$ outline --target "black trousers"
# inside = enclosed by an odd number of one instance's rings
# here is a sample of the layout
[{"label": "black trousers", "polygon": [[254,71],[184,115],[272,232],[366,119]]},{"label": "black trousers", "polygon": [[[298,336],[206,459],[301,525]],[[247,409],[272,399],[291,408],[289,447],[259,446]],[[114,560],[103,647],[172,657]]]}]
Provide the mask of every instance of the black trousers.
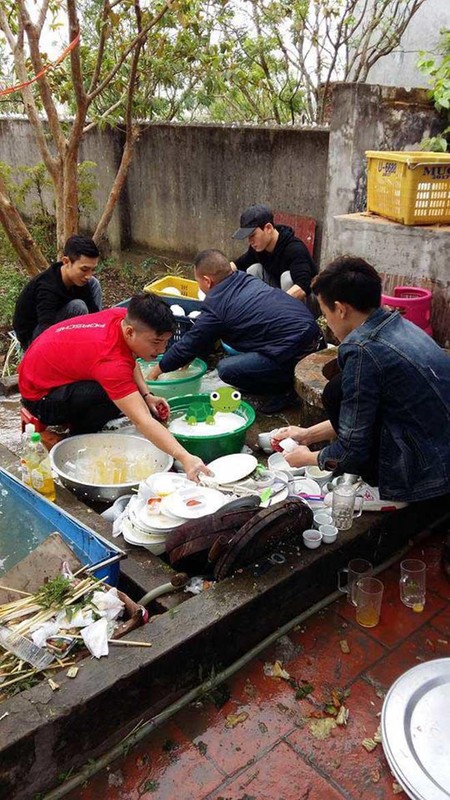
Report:
[{"label": "black trousers", "polygon": [[[322,401],[329,420],[337,436],[339,429],[339,421],[340,409],[342,401],[342,374],[338,373],[327,382],[322,394]],[[381,428],[381,421],[377,416],[373,431],[373,437],[368,462],[362,467],[354,468],[368,484],[372,486],[377,486],[379,478],[379,459]]]},{"label": "black trousers", "polygon": [[23,404],[29,411],[46,425],[54,425],[69,424],[72,435],[97,432],[110,420],[120,416],[120,411],[113,401],[111,401],[104,389],[95,381],[80,381],[55,388],[40,400],[22,400]]}]

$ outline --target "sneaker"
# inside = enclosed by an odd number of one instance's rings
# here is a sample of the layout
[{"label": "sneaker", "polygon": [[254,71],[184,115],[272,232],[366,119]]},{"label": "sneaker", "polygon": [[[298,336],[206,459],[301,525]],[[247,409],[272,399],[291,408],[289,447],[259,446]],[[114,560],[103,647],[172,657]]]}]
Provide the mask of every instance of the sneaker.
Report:
[{"label": "sneaker", "polygon": [[259,409],[260,412],[264,414],[275,414],[294,404],[299,399],[297,393],[293,390],[290,391],[281,395],[276,395],[266,401]]}]

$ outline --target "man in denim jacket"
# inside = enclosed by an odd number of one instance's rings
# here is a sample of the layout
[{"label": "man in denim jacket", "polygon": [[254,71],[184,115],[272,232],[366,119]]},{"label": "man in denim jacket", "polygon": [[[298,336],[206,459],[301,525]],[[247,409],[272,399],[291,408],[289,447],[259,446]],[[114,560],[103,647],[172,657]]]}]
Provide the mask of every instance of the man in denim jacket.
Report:
[{"label": "man in denim jacket", "polygon": [[[341,342],[338,359],[341,372],[341,390],[337,392],[334,380],[330,384],[331,393],[338,398],[338,414],[331,409],[330,420],[307,429],[292,427],[279,430],[274,439],[291,436],[301,444],[285,458],[294,466],[312,465],[371,477],[370,483],[378,483],[381,498],[403,501],[419,501],[450,493],[450,358],[427,334],[396,312],[392,313],[381,308],[381,280],[375,269],[362,259],[354,257],[342,257],[329,264],[316,278],[313,285],[327,323]],[[332,437],[336,429],[337,438],[319,452],[311,452],[307,445]]]}]

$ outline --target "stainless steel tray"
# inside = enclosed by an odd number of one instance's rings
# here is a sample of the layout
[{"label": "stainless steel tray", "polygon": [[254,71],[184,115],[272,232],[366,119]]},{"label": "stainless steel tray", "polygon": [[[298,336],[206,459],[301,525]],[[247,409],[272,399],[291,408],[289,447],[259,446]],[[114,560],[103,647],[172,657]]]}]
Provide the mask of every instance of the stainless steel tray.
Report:
[{"label": "stainless steel tray", "polygon": [[381,724],[383,748],[391,770],[408,796],[414,800],[450,800],[450,657],[419,664],[400,676],[390,689],[383,704]]}]

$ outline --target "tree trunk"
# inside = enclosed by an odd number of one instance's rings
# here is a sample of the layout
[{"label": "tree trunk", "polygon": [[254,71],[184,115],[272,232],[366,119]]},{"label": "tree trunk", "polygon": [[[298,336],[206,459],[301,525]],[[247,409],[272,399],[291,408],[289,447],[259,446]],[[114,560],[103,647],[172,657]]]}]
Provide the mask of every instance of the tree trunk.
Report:
[{"label": "tree trunk", "polygon": [[53,180],[54,185],[55,205],[56,231],[56,242],[58,258],[60,258],[63,252],[65,241],[65,220],[64,197],[64,174],[62,160],[60,164],[57,178]]},{"label": "tree trunk", "polygon": [[122,155],[121,161],[106,204],[93,236],[95,242],[99,247],[106,234],[107,228],[110,222],[121,191],[124,185],[129,167],[132,160],[135,144],[139,136],[139,128],[136,126],[127,140]]},{"label": "tree trunk", "polygon": [[64,244],[68,237],[78,232],[78,216],[79,212],[78,205],[78,186],[77,157],[78,149],[68,148],[64,161],[63,176],[63,210],[64,226],[62,236],[63,236]]},{"label": "tree trunk", "polygon": [[41,251],[34,241],[16,208],[11,202],[8,197],[3,182],[0,178],[0,222],[3,226],[8,238],[18,255],[21,262],[31,277],[46,269],[48,265]]}]

